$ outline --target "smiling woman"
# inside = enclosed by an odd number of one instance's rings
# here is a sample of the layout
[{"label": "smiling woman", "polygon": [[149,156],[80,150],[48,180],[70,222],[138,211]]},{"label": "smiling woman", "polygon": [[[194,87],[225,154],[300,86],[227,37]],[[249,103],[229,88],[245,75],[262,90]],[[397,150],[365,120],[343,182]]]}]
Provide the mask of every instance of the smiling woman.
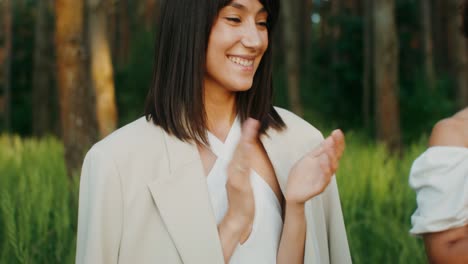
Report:
[{"label": "smiling woman", "polygon": [[344,136],[338,129],[325,139],[318,130],[292,113],[272,106],[272,48],[269,42],[279,13],[279,0],[175,0],[164,1],[157,44],[153,79],[145,107],[145,116],[118,130],[91,148],[85,159],[81,176],[76,263],[351,263],[336,181],[334,175],[344,149]]}]

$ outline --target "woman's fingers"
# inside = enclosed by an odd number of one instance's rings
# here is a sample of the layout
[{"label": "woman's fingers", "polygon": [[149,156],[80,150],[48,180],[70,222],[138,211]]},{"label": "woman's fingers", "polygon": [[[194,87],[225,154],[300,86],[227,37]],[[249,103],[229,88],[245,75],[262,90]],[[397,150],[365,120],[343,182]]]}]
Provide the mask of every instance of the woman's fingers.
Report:
[{"label": "woman's fingers", "polygon": [[325,153],[323,153],[319,158],[320,166],[323,174],[319,182],[321,183],[319,193],[321,193],[325,190],[329,183],[333,174],[333,170],[332,172],[330,157]]},{"label": "woman's fingers", "polygon": [[337,157],[338,159],[339,160],[343,154],[345,147],[345,138],[343,133],[341,130],[337,129],[338,130],[335,130],[331,133],[331,137],[334,139]]},{"label": "woman's fingers", "polygon": [[338,160],[340,159],[344,151],[345,147],[345,141],[343,132],[339,129],[336,129],[325,139],[324,140],[320,146],[308,153],[309,156],[314,157],[321,155],[323,153],[328,151],[328,148],[334,148],[337,159]]},{"label": "woman's fingers", "polygon": [[[241,137],[233,156],[228,166],[228,177],[226,187],[228,196],[229,210],[230,214],[241,222],[246,227],[252,222],[255,210],[253,195],[253,191],[250,182],[249,176],[251,167],[250,162],[253,148],[256,143],[258,133],[259,123],[257,120],[249,119],[243,123]],[[246,231],[246,238],[250,233],[247,227]]]},{"label": "woman's fingers", "polygon": [[233,160],[237,160],[239,161],[246,160],[250,160],[247,158],[250,153],[256,141],[258,135],[259,123],[256,119],[248,118],[244,123],[242,127],[242,134],[234,155]]},{"label": "woman's fingers", "polygon": [[291,171],[291,175],[288,180],[287,195],[289,200],[295,200],[299,202],[305,202],[309,199],[321,193],[326,189],[339,166],[339,162],[345,148],[344,135],[340,130],[334,130],[330,136],[323,140],[320,146],[306,154],[304,157],[297,162]]},{"label": "woman's fingers", "polygon": [[[334,174],[339,166],[339,161],[344,151],[345,146],[344,135],[340,130],[334,130],[329,137],[326,138],[322,143],[320,147],[315,150],[311,153],[313,156],[318,157],[324,155],[326,155],[328,159],[326,165],[321,161],[321,166],[325,174]],[[327,164],[328,168],[325,168]]]},{"label": "woman's fingers", "polygon": [[330,158],[329,157],[326,153],[323,153],[323,154],[319,156],[320,167],[321,167],[323,173],[327,176],[331,174],[332,174]]},{"label": "woman's fingers", "polygon": [[250,164],[249,164],[251,152],[256,142],[258,134],[258,130],[260,125],[258,121],[249,117],[244,123],[242,127],[242,132],[240,140],[235,151],[229,167],[231,172],[237,174],[248,175],[250,168]]},{"label": "woman's fingers", "polygon": [[333,137],[328,137],[325,143],[326,146],[325,151],[329,159],[330,168],[332,172],[332,174],[337,170],[338,166],[338,161],[339,161],[335,143]]},{"label": "woman's fingers", "polygon": [[240,141],[241,145],[243,143],[249,143],[254,144],[257,138],[260,125],[259,121],[256,120],[252,118],[248,118],[244,123],[242,127],[242,133]]}]

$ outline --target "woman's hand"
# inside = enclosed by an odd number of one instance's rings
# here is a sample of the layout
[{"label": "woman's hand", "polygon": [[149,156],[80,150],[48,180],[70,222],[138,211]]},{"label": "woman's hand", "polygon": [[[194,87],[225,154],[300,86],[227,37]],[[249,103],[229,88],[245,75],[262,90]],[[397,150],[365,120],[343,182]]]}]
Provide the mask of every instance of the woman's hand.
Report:
[{"label": "woman's hand", "polygon": [[302,205],[310,199],[323,192],[328,185],[333,175],[337,170],[339,161],[344,151],[345,145],[344,134],[339,130],[335,130],[329,137],[324,140],[320,147],[308,153],[297,162],[290,171],[287,184],[285,197],[287,204],[304,206]]},{"label": "woman's hand", "polygon": [[253,192],[250,181],[251,164],[253,149],[255,146],[258,134],[259,122],[250,118],[243,124],[241,138],[235,151],[232,159],[227,167],[228,177],[226,186],[229,206],[224,220],[229,221],[231,228],[240,233],[240,242],[242,243],[247,239],[250,234],[255,213],[255,208]]}]

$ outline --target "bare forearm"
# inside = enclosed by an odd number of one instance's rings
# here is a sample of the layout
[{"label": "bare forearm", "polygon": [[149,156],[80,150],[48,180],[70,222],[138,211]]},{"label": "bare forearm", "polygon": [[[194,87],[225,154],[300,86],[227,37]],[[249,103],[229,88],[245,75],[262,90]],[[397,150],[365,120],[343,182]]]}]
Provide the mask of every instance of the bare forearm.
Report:
[{"label": "bare forearm", "polygon": [[228,212],[218,226],[218,231],[221,244],[223,251],[224,259],[225,263],[229,263],[229,261],[234,251],[242,238],[242,226],[239,221],[236,221]]},{"label": "bare forearm", "polygon": [[304,205],[290,204],[286,204],[286,208],[285,219],[277,257],[277,263],[282,264],[286,263],[288,264],[303,263],[304,255],[304,251],[306,232],[306,222],[304,209]]}]

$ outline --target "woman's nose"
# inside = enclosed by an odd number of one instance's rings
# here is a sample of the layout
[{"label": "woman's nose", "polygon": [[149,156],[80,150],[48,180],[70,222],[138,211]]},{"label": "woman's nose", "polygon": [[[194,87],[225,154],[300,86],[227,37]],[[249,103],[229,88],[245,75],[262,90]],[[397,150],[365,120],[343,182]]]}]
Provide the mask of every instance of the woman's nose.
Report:
[{"label": "woman's nose", "polygon": [[262,34],[258,26],[255,22],[246,25],[241,43],[247,48],[254,48],[256,49],[261,47],[263,43],[264,40],[262,38],[261,34]]}]

